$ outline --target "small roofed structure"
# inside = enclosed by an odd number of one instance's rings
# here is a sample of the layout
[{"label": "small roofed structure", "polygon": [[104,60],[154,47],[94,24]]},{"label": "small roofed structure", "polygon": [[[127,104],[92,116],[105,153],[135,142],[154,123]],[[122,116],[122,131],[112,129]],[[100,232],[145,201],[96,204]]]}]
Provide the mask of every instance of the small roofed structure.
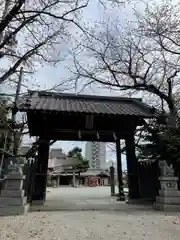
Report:
[{"label": "small roofed structure", "polygon": [[142,125],[144,118],[153,118],[157,116],[155,109],[143,103],[140,99],[119,97],[95,96],[47,92],[39,91],[41,92],[29,91],[29,93],[18,100],[17,105],[18,111],[27,112],[28,125],[31,136],[43,136],[50,139],[65,140],[98,141],[109,141],[107,142],[116,141],[117,136],[123,138],[131,128],[133,130],[135,126]]},{"label": "small roofed structure", "polygon": [[139,196],[138,162],[135,153],[134,134],[137,127],[144,124],[144,119],[156,118],[159,117],[159,113],[155,109],[144,103],[139,99],[133,98],[115,97],[101,96],[83,95],[38,91],[29,91],[27,94],[19,98],[16,105],[17,111],[26,112],[28,121],[29,132],[31,136],[39,136],[38,163],[38,173],[34,185],[33,201],[38,200],[44,201],[45,197],[45,193],[49,145],[50,140],[94,141],[109,142],[116,142],[117,162],[117,167],[119,192],[119,196],[124,199],[122,176],[121,156],[120,139],[124,139],[126,143],[127,162],[128,172],[129,198],[139,198]]}]

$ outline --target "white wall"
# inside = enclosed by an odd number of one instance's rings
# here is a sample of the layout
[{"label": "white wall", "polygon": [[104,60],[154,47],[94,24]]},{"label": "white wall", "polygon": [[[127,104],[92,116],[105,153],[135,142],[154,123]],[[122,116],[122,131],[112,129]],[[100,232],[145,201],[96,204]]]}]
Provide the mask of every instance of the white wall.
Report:
[{"label": "white wall", "polygon": [[51,149],[50,151],[48,163],[48,168],[52,168],[62,166],[69,165],[73,164],[74,160],[73,158],[68,158],[62,151],[62,149],[58,148],[60,149]]}]

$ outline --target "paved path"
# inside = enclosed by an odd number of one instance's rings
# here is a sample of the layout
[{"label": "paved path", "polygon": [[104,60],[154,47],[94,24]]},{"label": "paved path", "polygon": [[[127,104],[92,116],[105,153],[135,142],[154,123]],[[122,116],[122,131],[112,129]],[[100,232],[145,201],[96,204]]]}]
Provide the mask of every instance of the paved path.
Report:
[{"label": "paved path", "polygon": [[[97,187],[76,187],[78,188],[69,187],[61,186],[63,187],[55,188],[47,188],[47,195],[48,199],[53,198],[56,196],[58,197],[69,198],[83,199],[86,198],[98,198],[109,197],[110,195],[110,188],[109,186]],[[117,193],[118,193],[118,189],[116,186],[115,191]],[[127,188],[123,189],[127,192],[128,190]]]},{"label": "paved path", "polygon": [[[32,207],[32,210],[41,210],[45,211],[60,210],[120,210],[126,207],[124,202],[122,203],[116,201],[116,197],[111,197],[110,194],[110,187],[81,187],[77,188],[67,187],[62,187],[58,188],[48,188],[47,191],[47,198],[46,202],[44,206],[36,206]],[[116,193],[118,192],[116,187]],[[140,206],[138,207],[142,207],[144,206]]]},{"label": "paved path", "polygon": [[[33,212],[29,213],[25,216],[7,217],[1,217],[0,222],[0,240],[13,240],[11,239],[20,240],[111,240],[165,240],[180,240],[180,216],[173,214],[167,214],[155,211],[150,208],[139,206],[133,206],[120,202],[116,202],[115,199],[110,197],[110,189],[105,187],[99,187],[97,188],[70,188],[48,189],[47,200],[46,205],[43,212]],[[77,211],[78,202],[80,210],[85,206],[84,210],[92,207],[94,203],[99,209],[101,205],[104,206],[103,211]],[[114,209],[119,211],[109,211],[110,206],[115,206]],[[59,211],[54,211],[58,208],[62,210],[64,206],[64,211]],[[65,211],[67,207],[72,211]],[[44,211],[46,210],[55,210],[53,211]]]}]

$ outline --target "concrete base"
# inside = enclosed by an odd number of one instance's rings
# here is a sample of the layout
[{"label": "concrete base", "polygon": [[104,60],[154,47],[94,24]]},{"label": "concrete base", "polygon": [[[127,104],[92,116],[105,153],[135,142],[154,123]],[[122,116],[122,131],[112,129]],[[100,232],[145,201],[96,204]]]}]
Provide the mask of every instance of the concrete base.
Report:
[{"label": "concrete base", "polygon": [[152,205],[153,201],[152,199],[148,198],[140,198],[136,199],[129,199],[125,202],[128,204],[133,204],[138,205],[136,204],[148,205]]},{"label": "concrete base", "polygon": [[174,205],[159,203],[155,202],[153,205],[153,208],[156,210],[168,212],[180,212],[180,205]]},{"label": "concrete base", "polygon": [[179,197],[180,199],[180,191],[176,190],[159,190],[159,196],[164,197]]},{"label": "concrete base", "polygon": [[1,193],[1,197],[6,198],[20,198],[24,197],[24,190],[2,190]]},{"label": "concrete base", "polygon": [[41,205],[44,205],[45,201],[43,200],[33,200],[31,204],[32,205],[36,205],[34,206],[39,205],[37,206]]},{"label": "concrete base", "polygon": [[1,206],[0,209],[0,216],[6,216],[23,215],[29,211],[29,205],[27,204],[23,206]]},{"label": "concrete base", "polygon": [[111,196],[117,196],[117,194],[115,193],[111,193]]},{"label": "concrete base", "polygon": [[0,197],[0,206],[17,206],[17,207],[22,205],[22,206],[26,204],[27,199],[25,197],[17,198],[13,197],[15,198]]},{"label": "concrete base", "polygon": [[179,196],[177,197],[172,197],[174,196],[168,197],[170,196],[166,197],[162,196],[157,196],[156,199],[157,204],[158,203],[165,204],[176,205],[180,205],[180,197]]},{"label": "concrete base", "polygon": [[126,201],[125,196],[118,196],[116,200],[117,201],[125,201],[125,199]]},{"label": "concrete base", "polygon": [[62,203],[58,201],[58,204],[55,200],[55,202],[48,202],[42,206],[30,206],[29,212],[33,212],[40,211],[44,212],[53,211],[106,211],[104,212],[113,211],[120,211],[120,215],[123,210],[123,212],[127,210],[127,212],[132,211],[132,213],[135,209],[135,211],[140,210],[146,211],[148,210],[152,211],[152,206],[140,205],[134,206],[136,205],[127,205],[123,202],[109,201],[108,199],[106,204],[103,199],[102,201],[103,201],[102,205],[99,201],[99,203],[94,203],[94,201],[92,198],[92,204],[90,199],[89,203],[83,202],[83,201],[77,204],[78,203],[72,203],[72,204],[68,201],[64,203]]}]

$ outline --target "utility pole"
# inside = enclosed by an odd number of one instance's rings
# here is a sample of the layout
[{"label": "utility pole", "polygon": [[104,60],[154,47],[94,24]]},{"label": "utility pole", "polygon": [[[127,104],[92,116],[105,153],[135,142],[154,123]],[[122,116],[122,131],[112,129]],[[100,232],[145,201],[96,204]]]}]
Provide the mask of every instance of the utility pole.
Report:
[{"label": "utility pole", "polygon": [[18,101],[21,88],[21,86],[23,78],[23,67],[20,68],[20,73],[17,85],[15,97],[14,104],[12,111],[12,116],[13,132],[13,155],[16,156],[17,154],[18,147],[17,144],[17,136],[18,138],[16,131],[16,121],[17,105],[17,101]]}]

